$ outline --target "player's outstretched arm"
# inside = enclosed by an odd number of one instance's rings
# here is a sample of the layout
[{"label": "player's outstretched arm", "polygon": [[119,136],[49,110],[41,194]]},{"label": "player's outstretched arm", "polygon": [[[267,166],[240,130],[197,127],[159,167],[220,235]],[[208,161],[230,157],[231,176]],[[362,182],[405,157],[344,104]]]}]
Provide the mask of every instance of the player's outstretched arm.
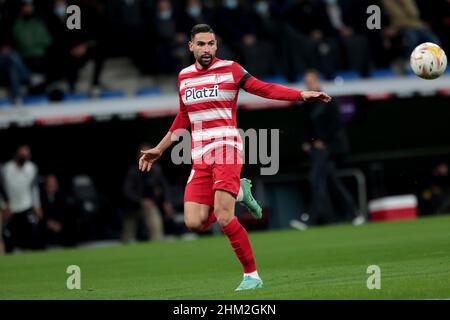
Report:
[{"label": "player's outstretched arm", "polygon": [[281,100],[294,101],[302,101],[309,102],[322,101],[327,103],[331,101],[331,97],[324,92],[314,91],[304,91],[290,88],[277,84],[267,83],[256,78],[250,75],[246,80],[244,86],[243,84],[243,89],[250,93],[269,99]]}]

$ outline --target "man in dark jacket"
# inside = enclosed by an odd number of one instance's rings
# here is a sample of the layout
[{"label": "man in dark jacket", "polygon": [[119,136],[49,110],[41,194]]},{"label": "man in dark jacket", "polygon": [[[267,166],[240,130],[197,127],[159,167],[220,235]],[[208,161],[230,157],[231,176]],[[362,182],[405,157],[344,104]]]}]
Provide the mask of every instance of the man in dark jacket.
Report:
[{"label": "man in dark jacket", "polygon": [[[305,104],[306,117],[305,132],[306,140],[302,146],[303,150],[311,157],[311,170],[309,175],[311,191],[311,203],[309,215],[308,225],[316,225],[320,219],[322,223],[334,223],[342,219],[335,214],[340,211],[334,210],[331,195],[336,201],[337,207],[341,210],[340,214],[350,219],[357,217],[356,207],[350,194],[336,176],[336,162],[343,155],[349,151],[349,146],[344,126],[341,120],[339,110],[339,106],[335,99],[328,104],[317,102]],[[320,90],[320,82],[317,73],[311,71],[306,73],[305,78],[305,86],[310,90]]]}]

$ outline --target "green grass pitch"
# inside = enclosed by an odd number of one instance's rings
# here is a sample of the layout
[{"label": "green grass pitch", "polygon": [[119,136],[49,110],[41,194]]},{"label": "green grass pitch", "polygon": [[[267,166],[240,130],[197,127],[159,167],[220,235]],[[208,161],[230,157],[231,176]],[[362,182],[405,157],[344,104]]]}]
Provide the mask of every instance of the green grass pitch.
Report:
[{"label": "green grass pitch", "polygon": [[[242,277],[241,268],[225,236],[203,237],[198,240],[139,244],[101,248],[70,249],[0,256],[0,299],[437,299],[450,299],[450,215],[415,220],[386,223],[374,223],[356,227],[350,225],[313,228],[303,232],[295,231],[256,232],[250,234],[259,272],[264,281],[265,288],[249,292],[234,292]],[[81,269],[81,290],[67,290],[66,285],[67,275],[66,268],[70,265],[78,265]],[[369,276],[366,272],[369,265],[378,265],[381,269],[381,290],[369,290],[366,284]]]}]

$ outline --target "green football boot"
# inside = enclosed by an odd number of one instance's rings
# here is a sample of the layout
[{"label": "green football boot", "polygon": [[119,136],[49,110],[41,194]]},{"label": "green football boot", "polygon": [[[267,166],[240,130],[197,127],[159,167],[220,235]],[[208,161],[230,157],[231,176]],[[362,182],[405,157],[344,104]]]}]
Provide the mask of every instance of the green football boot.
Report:
[{"label": "green football boot", "polygon": [[261,279],[257,278],[254,278],[250,276],[244,276],[244,278],[240,284],[235,290],[236,291],[251,290],[264,287],[263,286],[263,283]]},{"label": "green football boot", "polygon": [[243,191],[243,199],[240,203],[246,206],[251,214],[255,219],[261,219],[262,217],[262,208],[254,198],[251,192],[252,185],[251,180],[244,178],[243,177],[240,181],[240,185]]}]

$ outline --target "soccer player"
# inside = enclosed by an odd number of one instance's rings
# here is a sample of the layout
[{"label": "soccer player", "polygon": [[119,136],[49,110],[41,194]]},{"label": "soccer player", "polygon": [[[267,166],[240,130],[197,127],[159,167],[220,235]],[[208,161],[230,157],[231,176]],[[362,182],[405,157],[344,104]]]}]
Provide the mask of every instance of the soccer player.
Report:
[{"label": "soccer player", "polygon": [[[211,224],[217,221],[223,233],[227,236],[232,247],[244,270],[243,279],[236,291],[260,288],[264,285],[258,274],[255,261],[247,232],[234,215],[235,201],[241,201],[248,207],[251,214],[256,218],[261,218],[262,210],[252,196],[248,179],[240,179],[243,144],[237,128],[236,107],[239,88],[251,93],[265,98],[290,101],[320,101],[329,102],[332,98],[323,92],[296,90],[279,85],[262,82],[251,75],[236,62],[216,58],[217,42],[213,29],[208,25],[200,23],[192,28],[189,49],[194,55],[195,63],[180,72],[178,78],[180,109],[169,131],[156,147],[143,151],[139,161],[139,170],[149,171],[152,165],[177,138],[177,130],[191,126],[192,146],[191,154],[193,162],[192,169],[186,185],[184,200],[184,220],[187,227],[194,231],[203,231]],[[220,156],[226,153],[226,161]]]}]

